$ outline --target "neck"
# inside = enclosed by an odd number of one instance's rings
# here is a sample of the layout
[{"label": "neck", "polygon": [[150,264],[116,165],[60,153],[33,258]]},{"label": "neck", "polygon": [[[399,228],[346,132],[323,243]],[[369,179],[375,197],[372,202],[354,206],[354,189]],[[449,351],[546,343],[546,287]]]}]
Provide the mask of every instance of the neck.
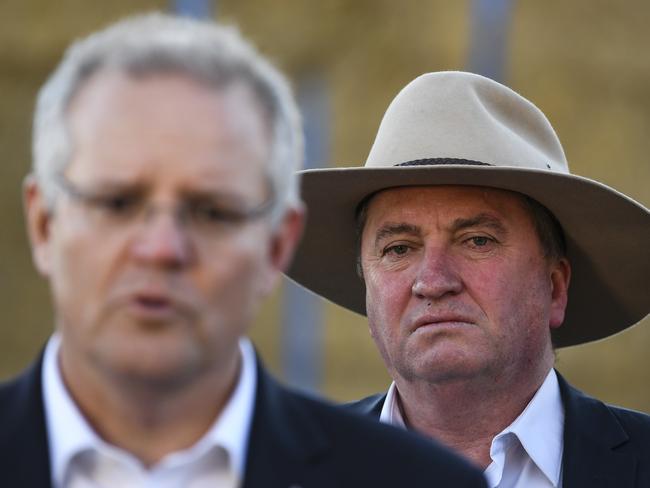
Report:
[{"label": "neck", "polygon": [[239,351],[237,347],[229,359],[193,378],[173,387],[173,391],[158,384],[147,385],[138,380],[134,381],[109,375],[98,369],[74,367],[77,362],[68,361],[66,355],[60,354],[59,363],[65,385],[80,410],[99,436],[109,443],[134,455],[146,466],[152,466],[168,454],[190,447],[204,435],[220,414],[234,390],[241,367]]},{"label": "neck", "polygon": [[514,384],[510,382],[495,382],[489,387],[476,381],[468,380],[449,381],[442,384],[435,384],[419,382],[407,382],[400,378],[396,378],[396,382],[402,414],[406,423],[409,427],[446,445],[484,469],[491,463],[490,449],[493,438],[515,420],[524,410],[543,382],[550,368],[541,369],[533,378],[529,375],[527,381]]}]

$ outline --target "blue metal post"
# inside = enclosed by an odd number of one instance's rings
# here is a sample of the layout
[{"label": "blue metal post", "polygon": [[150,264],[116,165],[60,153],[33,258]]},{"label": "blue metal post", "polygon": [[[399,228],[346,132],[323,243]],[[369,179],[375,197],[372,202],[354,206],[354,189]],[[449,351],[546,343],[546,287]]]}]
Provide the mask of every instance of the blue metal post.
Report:
[{"label": "blue metal post", "polygon": [[468,70],[485,76],[498,81],[503,81],[506,75],[507,45],[513,0],[471,0],[471,20],[470,43],[468,66]]},{"label": "blue metal post", "polygon": [[216,10],[216,0],[171,0],[171,10],[177,14],[198,19],[205,18],[214,18]]},{"label": "blue metal post", "polygon": [[[323,331],[323,300],[290,281],[285,279],[285,284],[283,297],[282,348],[283,376],[288,383],[301,389],[312,392],[319,391],[322,381]],[[328,102],[326,85],[323,79],[315,76],[302,79],[298,84],[298,100],[302,111],[306,145],[306,168],[321,167],[328,158],[329,129]]]}]

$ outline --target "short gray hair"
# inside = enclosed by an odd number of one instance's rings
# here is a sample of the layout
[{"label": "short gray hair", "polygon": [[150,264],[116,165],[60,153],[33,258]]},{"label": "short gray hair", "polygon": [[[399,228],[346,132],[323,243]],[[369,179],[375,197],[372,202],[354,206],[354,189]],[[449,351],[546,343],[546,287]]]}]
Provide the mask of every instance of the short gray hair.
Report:
[{"label": "short gray hair", "polygon": [[268,115],[272,134],[271,156],[267,166],[269,179],[276,199],[274,213],[276,219],[283,214],[286,207],[299,204],[299,196],[297,171],[303,166],[303,138],[299,112],[287,79],[232,27],[157,13],[128,18],[76,42],[68,48],[60,64],[39,92],[34,117],[33,144],[33,170],[44,192],[48,205],[53,206],[56,195],[55,178],[57,173],[64,171],[71,158],[73,149],[66,122],[66,113],[72,99],[91,76],[103,69],[114,69],[130,74],[180,73],[219,89],[238,81],[248,84]]}]

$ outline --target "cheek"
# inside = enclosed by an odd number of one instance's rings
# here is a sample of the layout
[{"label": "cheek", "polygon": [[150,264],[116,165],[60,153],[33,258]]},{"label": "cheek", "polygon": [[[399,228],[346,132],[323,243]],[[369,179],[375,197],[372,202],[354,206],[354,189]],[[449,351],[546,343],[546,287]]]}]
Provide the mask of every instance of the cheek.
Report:
[{"label": "cheek", "polygon": [[548,305],[550,298],[550,290],[541,269],[536,263],[531,261],[519,266],[514,266],[496,271],[490,276],[485,276],[473,286],[475,299],[483,310],[495,330],[495,334],[503,336],[506,341],[515,342],[517,337],[521,337],[525,341],[530,337],[548,333]]},{"label": "cheek", "polygon": [[411,290],[412,282],[407,273],[389,273],[370,270],[366,275],[366,301],[368,321],[371,326],[371,334],[376,341],[387,341],[392,336],[398,337],[403,317],[407,310],[412,295]]},{"label": "cheek", "polygon": [[242,245],[235,243],[226,247],[215,256],[211,256],[200,260],[199,264],[194,271],[194,281],[205,302],[218,312],[222,309],[236,312],[237,308],[256,306],[263,294],[264,273],[266,273],[269,261],[261,246],[249,244],[260,241],[252,238],[249,242]]},{"label": "cheek", "polygon": [[366,275],[366,300],[368,309],[373,310],[384,311],[383,315],[389,315],[401,312],[406,305],[411,295],[411,287],[412,283],[406,275],[406,273],[394,273],[378,272],[371,270]]},{"label": "cheek", "polygon": [[106,311],[106,296],[112,282],[111,276],[115,260],[114,253],[109,252],[112,244],[109,239],[93,236],[60,232],[53,236],[50,258],[51,268],[49,278],[57,325],[66,329],[66,335],[84,334],[83,329],[92,329],[91,325]]},{"label": "cheek", "polygon": [[80,297],[87,297],[107,279],[102,268],[110,269],[113,259],[108,251],[112,245],[109,241],[82,233],[66,232],[61,232],[53,235],[51,251],[51,280],[54,293],[64,300],[70,298],[82,304],[88,303]]},{"label": "cheek", "polygon": [[478,264],[470,263],[464,268],[460,269],[459,273],[462,277],[466,287],[469,293],[485,312],[500,313],[500,309],[507,309],[523,300],[530,290],[530,284],[532,268],[527,262],[523,265],[512,259],[502,259],[497,261],[485,262]]}]

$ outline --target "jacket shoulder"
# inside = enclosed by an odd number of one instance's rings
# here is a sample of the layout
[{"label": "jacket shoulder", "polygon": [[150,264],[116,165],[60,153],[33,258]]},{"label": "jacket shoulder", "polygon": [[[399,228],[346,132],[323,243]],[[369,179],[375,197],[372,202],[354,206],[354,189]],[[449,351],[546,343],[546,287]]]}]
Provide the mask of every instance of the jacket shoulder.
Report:
[{"label": "jacket shoulder", "polygon": [[17,428],[15,420],[19,418],[24,418],[27,413],[42,419],[42,404],[41,389],[40,368],[41,362],[37,361],[21,374],[13,378],[4,381],[0,383],[0,424],[5,425],[0,431],[0,439],[6,438],[14,433],[14,427]]},{"label": "jacket shoulder", "polygon": [[0,469],[3,479],[2,486],[47,487],[50,483],[50,470],[48,445],[41,389],[41,358],[18,377],[0,384],[0,453]]},{"label": "jacket shoulder", "polygon": [[[351,487],[358,486],[403,486],[428,488],[440,486],[469,487],[484,487],[484,477],[478,469],[440,445],[419,435],[379,423],[376,419],[332,404],[322,399],[291,390],[266,377],[262,379],[262,385],[266,391],[259,400],[264,400],[265,424],[263,430],[273,432],[272,438],[265,437],[275,445],[272,454],[264,447],[264,459],[282,454],[277,463],[286,463],[288,459],[302,459],[315,466],[310,475],[310,485]],[[263,428],[254,424],[250,445],[253,450],[260,449],[261,437],[254,432],[260,432]],[[295,474],[301,462],[291,462],[291,471]]]},{"label": "jacket shoulder", "polygon": [[605,438],[612,448],[624,447],[626,443],[638,444],[643,450],[650,452],[650,415],[637,411],[609,404],[588,395],[570,385],[562,376],[557,374],[566,415],[566,422],[590,435],[600,438]]},{"label": "jacket shoulder", "polygon": [[628,435],[631,442],[644,451],[649,462],[650,460],[650,415],[641,412],[612,405],[605,405],[609,410],[618,420]]},{"label": "jacket shoulder", "polygon": [[565,412],[564,452],[563,459],[563,477],[565,486],[606,486],[645,487],[650,486],[650,416],[643,413],[607,404],[574,388],[558,373],[558,379]]},{"label": "jacket shoulder", "polygon": [[364,415],[370,415],[378,418],[380,416],[383,405],[386,398],[386,393],[379,393],[359,400],[343,404],[340,406],[342,409]]},{"label": "jacket shoulder", "polygon": [[368,415],[368,405],[376,406],[376,397],[361,405],[357,410],[319,403],[312,404],[310,408],[317,411],[328,431],[341,456],[351,460],[348,476],[358,477],[356,486],[368,485],[368,474],[372,473],[377,480],[381,480],[381,486],[454,486],[462,487],[485,486],[482,473],[466,461],[434,441],[418,434],[383,424]]}]

